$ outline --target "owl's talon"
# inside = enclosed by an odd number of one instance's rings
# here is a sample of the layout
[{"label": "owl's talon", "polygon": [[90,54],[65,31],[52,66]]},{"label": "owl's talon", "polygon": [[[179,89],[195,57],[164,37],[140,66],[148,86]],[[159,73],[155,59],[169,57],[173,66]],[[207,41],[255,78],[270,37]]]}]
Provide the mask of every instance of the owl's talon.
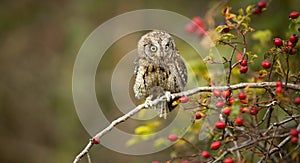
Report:
[{"label": "owl's talon", "polygon": [[153,106],[152,102],[151,97],[147,97],[145,101],[145,108],[148,109],[152,107]]},{"label": "owl's talon", "polygon": [[169,102],[175,98],[175,96],[170,93],[172,92],[166,91],[165,94],[165,96],[168,102]]}]

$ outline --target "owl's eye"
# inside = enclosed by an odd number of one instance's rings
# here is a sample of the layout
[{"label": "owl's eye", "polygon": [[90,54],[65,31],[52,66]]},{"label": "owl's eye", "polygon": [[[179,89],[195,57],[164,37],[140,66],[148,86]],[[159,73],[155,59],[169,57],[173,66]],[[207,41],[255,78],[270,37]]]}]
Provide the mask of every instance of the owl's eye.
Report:
[{"label": "owl's eye", "polygon": [[152,52],[156,52],[157,51],[157,47],[153,45],[150,46],[150,51]]},{"label": "owl's eye", "polygon": [[168,51],[170,47],[170,44],[168,42],[165,46],[165,51]]}]

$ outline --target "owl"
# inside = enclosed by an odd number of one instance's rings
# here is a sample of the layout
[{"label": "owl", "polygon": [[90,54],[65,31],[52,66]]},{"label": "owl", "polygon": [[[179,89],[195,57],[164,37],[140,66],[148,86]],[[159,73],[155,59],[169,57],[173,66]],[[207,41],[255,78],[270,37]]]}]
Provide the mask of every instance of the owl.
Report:
[{"label": "owl", "polygon": [[[187,70],[185,65],[176,47],[175,42],[172,36],[164,31],[156,30],[148,33],[142,36],[138,43],[138,52],[136,60],[134,62],[134,72],[135,82],[133,88],[134,93],[136,98],[140,100],[154,100],[159,97],[164,95],[168,95],[182,91],[186,85],[187,81]],[[161,102],[154,106],[149,106],[158,111],[160,117],[164,117],[166,119],[168,113],[176,107],[172,105],[173,100],[165,101]]]}]

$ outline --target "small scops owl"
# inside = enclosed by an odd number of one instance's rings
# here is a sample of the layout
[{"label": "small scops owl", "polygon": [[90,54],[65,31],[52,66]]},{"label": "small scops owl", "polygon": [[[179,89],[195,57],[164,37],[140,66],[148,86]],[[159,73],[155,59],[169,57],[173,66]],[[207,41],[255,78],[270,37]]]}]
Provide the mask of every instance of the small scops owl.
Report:
[{"label": "small scops owl", "polygon": [[[135,81],[133,89],[137,99],[149,100],[153,100],[167,93],[175,93],[179,92],[183,90],[187,82],[187,70],[185,65],[176,48],[174,39],[171,35],[166,32],[157,30],[148,33],[142,36],[138,43],[138,54],[136,59],[134,63],[134,69]],[[159,111],[161,117],[166,118],[169,111],[175,108],[172,105],[172,100],[167,102],[161,102],[157,105],[151,107]]]}]

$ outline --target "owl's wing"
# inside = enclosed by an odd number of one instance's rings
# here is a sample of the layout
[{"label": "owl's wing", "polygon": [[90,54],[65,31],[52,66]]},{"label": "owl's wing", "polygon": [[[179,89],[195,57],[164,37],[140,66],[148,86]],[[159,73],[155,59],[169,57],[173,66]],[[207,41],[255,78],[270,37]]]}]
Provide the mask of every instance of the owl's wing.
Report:
[{"label": "owl's wing", "polygon": [[175,59],[175,66],[174,64],[175,71],[173,72],[178,79],[178,84],[181,92],[183,90],[187,83],[188,78],[187,73],[187,69],[183,60],[178,54],[177,57]]},{"label": "owl's wing", "polygon": [[136,78],[138,71],[139,65],[139,61],[137,57],[134,62],[134,75]]}]

